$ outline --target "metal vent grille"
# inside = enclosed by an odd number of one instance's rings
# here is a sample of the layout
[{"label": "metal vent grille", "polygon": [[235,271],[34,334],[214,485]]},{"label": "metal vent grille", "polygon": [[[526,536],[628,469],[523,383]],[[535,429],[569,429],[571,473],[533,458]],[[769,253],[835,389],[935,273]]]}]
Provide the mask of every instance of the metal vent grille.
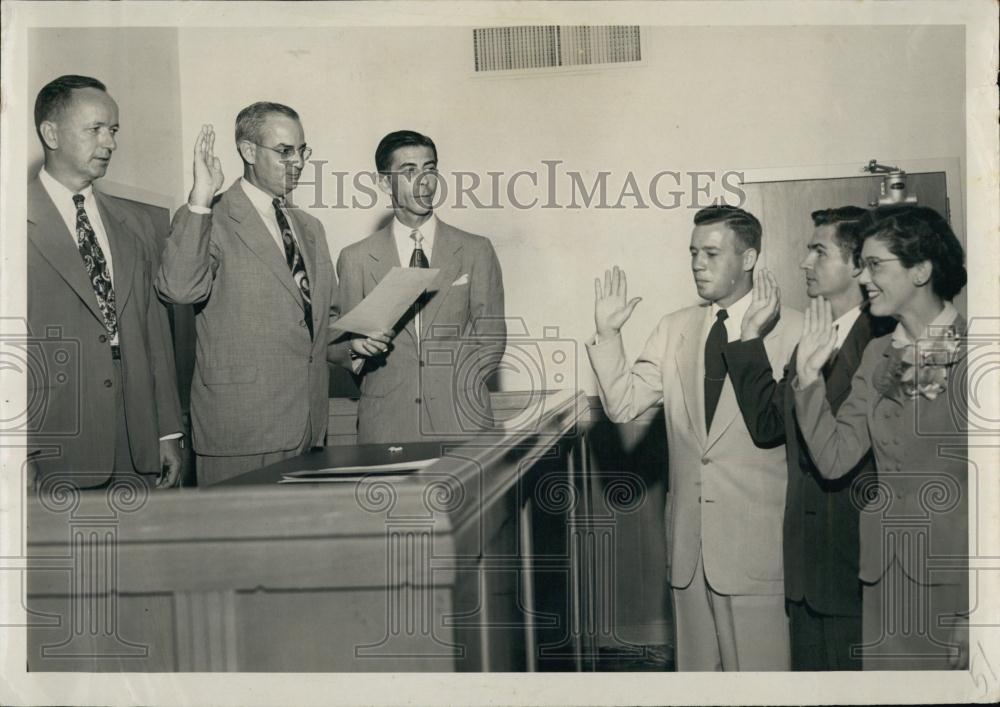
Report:
[{"label": "metal vent grille", "polygon": [[475,72],[507,71],[637,62],[641,61],[640,26],[611,25],[607,26],[528,26],[480,28],[474,30]]}]

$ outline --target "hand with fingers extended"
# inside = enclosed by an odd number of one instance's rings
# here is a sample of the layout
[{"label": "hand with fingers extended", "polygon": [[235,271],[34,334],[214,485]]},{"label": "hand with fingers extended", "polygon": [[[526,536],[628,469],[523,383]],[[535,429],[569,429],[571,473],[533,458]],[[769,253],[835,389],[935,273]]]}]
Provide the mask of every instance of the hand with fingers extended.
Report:
[{"label": "hand with fingers extended", "polygon": [[390,349],[392,334],[384,332],[376,332],[366,337],[361,336],[351,339],[350,343],[350,347],[355,357],[364,358],[369,358],[386,354]]},{"label": "hand with fingers extended", "polygon": [[834,350],[836,342],[836,330],[833,325],[832,306],[824,297],[820,296],[813,299],[805,313],[803,330],[798,347],[796,362],[797,385],[801,388],[807,387],[817,380],[823,367]]},{"label": "hand with fingers extended", "polygon": [[630,317],[641,298],[637,297],[631,300],[627,300],[627,281],[625,272],[615,265],[612,270],[605,270],[603,287],[599,278],[595,278],[595,321],[598,337],[602,340],[615,337]]},{"label": "hand with fingers extended", "polygon": [[767,333],[777,319],[780,312],[780,292],[776,280],[771,272],[766,269],[760,269],[755,275],[751,303],[744,316],[741,325],[741,340],[748,341],[759,337]]},{"label": "hand with fingers extended", "polygon": [[220,160],[214,153],[215,132],[212,125],[203,125],[196,141],[194,149],[193,167],[194,183],[188,199],[188,205],[207,208],[211,207],[212,200],[223,184],[224,178]]}]

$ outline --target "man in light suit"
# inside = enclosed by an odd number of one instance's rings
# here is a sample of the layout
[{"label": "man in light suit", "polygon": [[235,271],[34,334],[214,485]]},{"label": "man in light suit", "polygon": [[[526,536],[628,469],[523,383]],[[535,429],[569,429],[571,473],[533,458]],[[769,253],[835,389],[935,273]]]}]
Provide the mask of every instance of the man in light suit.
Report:
[{"label": "man in light suit", "polygon": [[68,375],[67,379],[28,380],[28,401],[43,399],[42,418],[29,431],[29,476],[39,473],[43,490],[48,473],[82,487],[106,486],[119,476],[160,488],[175,485],[181,469],[180,440],[182,425],[167,312],[151,285],[159,262],[159,249],[151,220],[146,213],[127,202],[97,192],[92,184],[104,175],[117,146],[118,108],[100,80],[67,74],[48,83],[37,96],[34,112],[36,129],[44,149],[44,167],[28,185],[27,309],[31,337],[51,338],[56,359],[47,363]]},{"label": "man in light suit", "polygon": [[[760,272],[750,308],[742,326],[741,339],[727,344],[724,354],[741,411],[755,443],[763,447],[786,444],[788,479],[783,541],[787,610],[789,617],[793,670],[862,670],[859,648],[862,642],[861,589],[859,578],[859,485],[874,482],[875,466],[872,454],[867,452],[850,473],[836,480],[824,479],[810,456],[796,418],[794,391],[788,386],[795,372],[796,353],[785,368],[782,380],[776,381],[760,335],[779,310],[779,292],[771,274]],[[871,315],[859,284],[860,272],[861,224],[867,210],[849,206],[812,212],[815,228],[802,263],[809,297],[822,296],[831,302],[838,331],[836,354],[823,370],[827,399],[834,415],[851,392],[851,382],[869,341],[892,330],[895,321]]]},{"label": "man in light suit", "polygon": [[155,286],[169,302],[196,304],[196,365],[191,395],[193,438],[199,485],[210,485],[324,444],[328,413],[328,359],[347,361],[347,345],[333,345],[329,322],[336,318],[337,283],[323,228],[317,219],[285,203],[310,154],[298,114],[286,105],[259,102],[242,109],[236,120],[236,141],[244,166],[243,177],[212,203],[224,180],[219,159],[214,156],[214,129],[204,125],[194,148],[194,183],[187,204],[176,213]]},{"label": "man in light suit", "polygon": [[505,348],[504,297],[501,268],[490,240],[460,230],[440,221],[432,211],[437,184],[437,151],[432,139],[412,131],[396,131],[383,138],[374,154],[381,190],[391,197],[394,217],[384,228],[342,250],[336,267],[340,282],[340,311],[347,313],[372,291],[393,266],[440,268],[435,284],[394,328],[392,347],[357,336],[350,342],[355,355],[365,357],[355,369],[361,376],[358,433],[359,443],[402,442],[454,438],[492,428],[494,424],[487,383],[497,368]]},{"label": "man in light suit", "polygon": [[[786,481],[783,448],[757,449],[744,423],[726,370],[723,349],[727,341],[739,337],[740,323],[750,303],[753,271],[760,251],[761,227],[754,215],[732,206],[713,206],[697,212],[690,244],[691,266],[698,294],[708,302],[665,315],[649,338],[638,360],[629,367],[619,332],[640,299],[627,300],[626,275],[617,268],[605,273],[605,284],[595,281],[597,337],[586,345],[606,413],[614,422],[627,422],[654,405],[664,405],[668,448],[669,490],[667,504],[667,539],[676,635],[677,670],[787,670],[789,666],[788,627],[785,613],[781,537]],[[763,341],[769,359],[778,370],[787,362],[800,333],[800,315],[787,309]]]}]

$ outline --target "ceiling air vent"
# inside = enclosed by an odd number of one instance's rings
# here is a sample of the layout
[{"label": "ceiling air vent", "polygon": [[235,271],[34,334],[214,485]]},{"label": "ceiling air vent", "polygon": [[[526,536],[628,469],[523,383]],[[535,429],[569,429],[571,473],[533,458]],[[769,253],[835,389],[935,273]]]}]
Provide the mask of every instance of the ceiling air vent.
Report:
[{"label": "ceiling air vent", "polygon": [[480,28],[474,30],[475,72],[516,71],[624,63],[641,61],[640,26],[610,25],[606,26],[525,26]]}]

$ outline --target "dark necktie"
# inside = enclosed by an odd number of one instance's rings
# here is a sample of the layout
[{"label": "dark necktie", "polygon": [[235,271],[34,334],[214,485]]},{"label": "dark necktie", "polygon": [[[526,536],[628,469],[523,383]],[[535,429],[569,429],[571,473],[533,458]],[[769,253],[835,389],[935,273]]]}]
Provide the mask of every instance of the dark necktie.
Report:
[{"label": "dark necktie", "polygon": [[727,372],[723,351],[728,339],[724,322],[729,317],[725,309],[720,309],[710,330],[705,346],[705,367],[704,394],[706,431],[710,430],[711,425]]},{"label": "dark necktie", "polygon": [[81,255],[102,314],[105,326],[112,339],[117,335],[117,318],[114,289],[104,254],[97,240],[84,206],[85,196],[76,193],[73,198],[76,209],[76,236],[79,251]]},{"label": "dark necktie", "polygon": [[277,223],[280,230],[287,263],[293,278],[300,291],[302,298],[304,310],[304,319],[312,339],[313,333],[312,312],[309,280],[301,254],[295,242],[290,225],[281,207],[282,203],[279,198],[274,198],[272,202],[275,212]]}]

